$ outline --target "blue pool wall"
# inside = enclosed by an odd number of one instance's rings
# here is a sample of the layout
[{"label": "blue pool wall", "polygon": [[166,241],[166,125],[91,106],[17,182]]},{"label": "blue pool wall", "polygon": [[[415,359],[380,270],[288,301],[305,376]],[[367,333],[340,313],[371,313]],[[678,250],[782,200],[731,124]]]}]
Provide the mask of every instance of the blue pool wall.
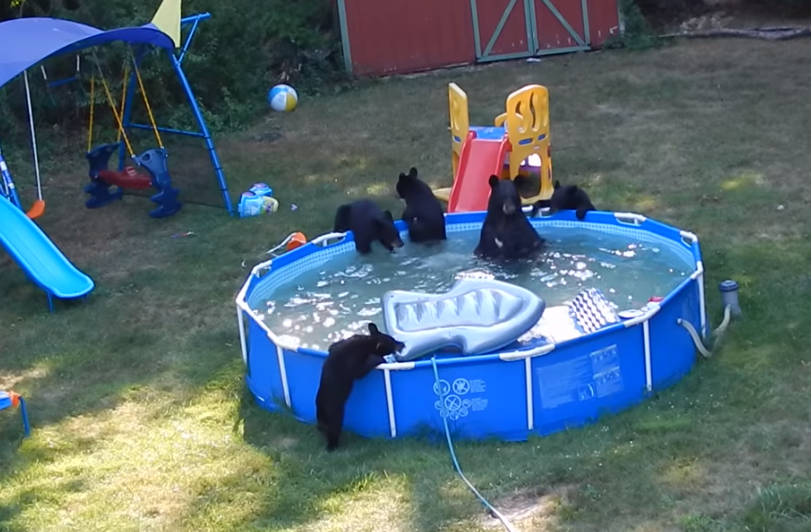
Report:
[{"label": "blue pool wall", "polygon": [[[508,441],[523,441],[533,434],[544,435],[594,422],[606,413],[616,413],[644,400],[648,395],[678,382],[695,363],[696,349],[690,334],[676,320],[684,320],[706,335],[707,330],[703,281],[703,266],[696,236],[633,213],[590,212],[585,222],[578,221],[571,211],[530,219],[535,227],[583,227],[616,234],[629,233],[635,239],[668,245],[695,264],[694,272],[644,316],[620,322],[582,337],[552,345],[531,346],[478,356],[436,358],[441,386],[437,391],[430,359],[382,365],[356,384],[346,406],[345,429],[367,437],[392,438],[443,430],[442,404],[455,437],[465,439],[497,438]],[[285,345],[251,310],[270,298],[276,288],[294,280],[301,272],[326,263],[334,256],[355,251],[351,232],[323,244],[310,243],[255,267],[237,298],[237,312],[247,385],[260,407],[273,412],[286,411],[302,422],[315,424],[315,397],[326,352]],[[445,215],[450,239],[455,232],[481,228],[484,212]],[[405,234],[405,225],[398,220],[398,228]]]}]

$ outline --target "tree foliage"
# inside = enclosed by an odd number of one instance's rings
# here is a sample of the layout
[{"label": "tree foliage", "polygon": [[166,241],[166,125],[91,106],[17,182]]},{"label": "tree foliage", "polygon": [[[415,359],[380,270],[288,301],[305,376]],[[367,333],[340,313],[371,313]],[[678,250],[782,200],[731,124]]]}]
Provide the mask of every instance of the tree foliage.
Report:
[{"label": "tree foliage", "polygon": [[[212,129],[218,130],[242,127],[250,122],[260,108],[267,105],[266,94],[269,87],[278,82],[290,82],[301,92],[318,92],[325,84],[342,79],[340,51],[334,4],[332,0],[184,0],[183,15],[210,11],[212,18],[200,23],[192,45],[183,62],[183,66]],[[96,59],[114,94],[121,95],[123,62],[129,52],[125,46],[114,44],[82,52],[82,80],[50,89],[35,68],[29,72],[38,122],[69,131],[85,125],[90,75],[99,74],[94,63]],[[21,17],[44,16],[74,20],[102,29],[142,24],[150,20],[161,0],[0,0],[0,21]],[[163,51],[151,51],[141,70],[150,103],[162,122],[189,127],[191,119],[183,92]],[[14,80],[0,91],[0,140],[24,131],[26,116],[21,82]],[[61,56],[43,62],[50,80],[72,77],[75,67],[75,57]],[[101,92],[96,103],[107,106]]]}]

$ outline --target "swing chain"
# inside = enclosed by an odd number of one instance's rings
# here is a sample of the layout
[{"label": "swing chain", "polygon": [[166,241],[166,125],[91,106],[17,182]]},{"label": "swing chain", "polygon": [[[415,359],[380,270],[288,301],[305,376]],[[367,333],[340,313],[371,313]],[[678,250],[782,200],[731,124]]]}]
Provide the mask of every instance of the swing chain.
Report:
[{"label": "swing chain", "polygon": [[157,124],[156,123],[146,92],[136,59],[132,56],[133,67],[145,105],[159,148],[163,149],[164,148]]},{"label": "swing chain", "polygon": [[[116,142],[121,142],[122,136],[131,157],[135,158],[135,155],[123,124],[123,118],[127,99],[128,79],[130,75],[129,62],[125,60],[124,69],[124,74],[121,105],[119,110],[110,90],[95,51],[92,52],[98,73],[98,77],[102,84],[109,104],[118,126]],[[147,96],[142,78],[135,58],[130,53],[133,69],[159,148],[163,149],[164,145]],[[88,152],[92,151],[92,140],[94,120],[95,92],[95,85],[96,77],[92,75],[90,89],[90,113],[88,131]]]},{"label": "swing chain", "polygon": [[122,135],[125,144],[131,157],[134,159],[135,155],[126,132],[124,129],[122,118],[118,111],[117,106],[105,78],[95,50],[92,53],[97,69],[107,100],[115,119],[119,129],[119,133]]}]

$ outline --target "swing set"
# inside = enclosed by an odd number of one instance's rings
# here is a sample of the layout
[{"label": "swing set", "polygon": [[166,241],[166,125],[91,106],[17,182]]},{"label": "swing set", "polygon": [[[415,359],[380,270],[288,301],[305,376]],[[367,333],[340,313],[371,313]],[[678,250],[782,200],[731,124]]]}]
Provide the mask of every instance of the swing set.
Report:
[{"label": "swing set", "polygon": [[[23,18],[0,22],[0,43],[15,43],[0,47],[0,89],[20,75],[24,82],[36,183],[36,199],[29,210],[23,207],[8,165],[0,152],[0,244],[19,265],[29,279],[46,293],[50,310],[54,310],[54,298],[67,300],[84,298],[95,288],[93,280],[74,265],[34,221],[46,212],[38,155],[28,71],[48,58],[76,53],[112,42],[122,42],[136,48],[138,52],[129,54],[125,66],[126,85],[122,90],[121,103],[117,103],[96,59],[97,75],[90,78],[91,98],[87,158],[90,165],[90,182],[85,188],[90,197],[85,206],[96,209],[122,196],[124,189],[153,188],[158,191],[150,198],[158,206],[149,213],[157,219],[177,213],[181,206],[177,199],[178,190],[173,187],[167,164],[168,155],[161,134],[177,134],[195,137],[204,140],[218,184],[224,206],[230,215],[235,215],[218,155],[193,91],[182,68],[182,63],[199,23],[211,17],[209,12],[181,18],[181,0],[164,0],[151,21],[141,26],[104,30],[72,21],[43,17]],[[162,51],[171,63],[200,131],[186,131],[158,126],[144,89],[144,83],[138,68],[148,50]],[[93,128],[97,84],[102,87],[118,129],[117,142],[93,146]],[[136,155],[131,142],[130,128],[152,129],[158,146]],[[151,125],[131,123],[132,101],[136,83],[140,89]],[[81,57],[77,61],[76,76],[67,80],[50,82],[43,70],[45,83],[50,89],[81,78]],[[107,169],[109,159],[117,149],[119,153],[118,170]],[[123,166],[127,155],[149,176],[139,174],[134,167]],[[181,30],[190,26],[184,37]],[[4,117],[0,115],[0,127]]]},{"label": "swing set", "polygon": [[[87,149],[86,157],[90,165],[89,176],[92,182],[83,189],[91,196],[86,203],[87,208],[99,208],[121,198],[125,189],[147,189],[152,187],[158,192],[149,198],[159,206],[149,213],[152,218],[162,218],[170,216],[179,211],[182,205],[177,199],[179,190],[173,187],[167,164],[168,153],[161,138],[159,129],[155,120],[135,58],[131,57],[133,69],[158,147],[150,149],[139,155],[135,154],[124,126],[123,117],[127,100],[127,83],[129,62],[125,60],[124,71],[124,79],[120,110],[112,94],[97,58],[95,62],[98,72],[98,78],[102,85],[109,106],[118,127],[116,142],[99,145],[93,149],[93,138],[96,76],[91,77]],[[113,153],[120,150],[122,139],[130,158],[149,173],[149,177],[139,174],[133,166],[127,166],[118,171],[108,169],[109,160]],[[115,191],[111,192],[111,187],[116,187]]]},{"label": "swing set", "polygon": [[[95,52],[91,52],[97,73],[90,77],[90,93],[87,160],[89,164],[90,183],[83,188],[90,196],[84,205],[91,209],[99,208],[122,198],[125,190],[141,190],[154,188],[156,192],[149,198],[158,206],[148,213],[154,218],[168,217],[179,211],[183,205],[178,200],[179,190],[173,186],[168,166],[168,153],[160,133],[197,137],[204,141],[218,182],[223,204],[230,215],[234,215],[234,210],[218,155],[195,96],[183,70],[182,63],[200,22],[212,17],[209,12],[180,18],[181,0],[164,0],[150,23],[140,26],[103,31],[83,24],[53,18],[23,18],[0,23],[0,41],[17,42],[19,46],[7,47],[0,51],[0,87],[21,73],[24,82],[36,183],[36,199],[30,209],[24,210],[10,171],[0,150],[0,194],[26,213],[30,220],[43,216],[45,209],[28,75],[28,69],[46,59],[68,53],[76,54],[76,73],[65,80],[49,80],[44,66],[40,65],[45,85],[50,89],[76,81],[81,82],[82,58],[79,51],[118,40],[138,48],[137,54],[129,52],[125,63],[123,88],[119,105],[111,91]],[[158,126],[138,66],[149,48],[164,48],[186,96],[200,131],[188,131]],[[100,83],[117,127],[117,137],[115,142],[93,146],[93,135],[97,87]],[[138,154],[133,150],[129,129],[152,129],[158,146]],[[132,95],[140,91],[149,119],[150,125],[131,123]],[[119,154],[118,169],[108,169],[110,158],[117,150]],[[136,164],[124,166],[127,155]],[[183,37],[182,28],[191,27]],[[137,171],[142,168],[148,176]]]}]

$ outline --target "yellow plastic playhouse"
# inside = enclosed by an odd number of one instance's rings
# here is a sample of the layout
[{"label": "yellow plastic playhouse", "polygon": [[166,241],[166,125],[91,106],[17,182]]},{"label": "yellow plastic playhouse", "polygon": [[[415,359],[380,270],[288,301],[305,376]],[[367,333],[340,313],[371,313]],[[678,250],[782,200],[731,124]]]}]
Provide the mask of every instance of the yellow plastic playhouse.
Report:
[{"label": "yellow plastic playhouse", "polygon": [[495,118],[493,127],[469,126],[468,95],[457,85],[451,82],[448,89],[453,173],[453,187],[434,190],[435,197],[448,202],[448,212],[464,212],[485,210],[489,194],[488,179],[493,174],[514,180],[518,175],[527,176],[538,175],[540,182],[538,195],[522,199],[525,205],[550,198],[553,192],[548,91],[545,87],[535,84],[526,86],[510,94],[507,99],[505,112]]}]

